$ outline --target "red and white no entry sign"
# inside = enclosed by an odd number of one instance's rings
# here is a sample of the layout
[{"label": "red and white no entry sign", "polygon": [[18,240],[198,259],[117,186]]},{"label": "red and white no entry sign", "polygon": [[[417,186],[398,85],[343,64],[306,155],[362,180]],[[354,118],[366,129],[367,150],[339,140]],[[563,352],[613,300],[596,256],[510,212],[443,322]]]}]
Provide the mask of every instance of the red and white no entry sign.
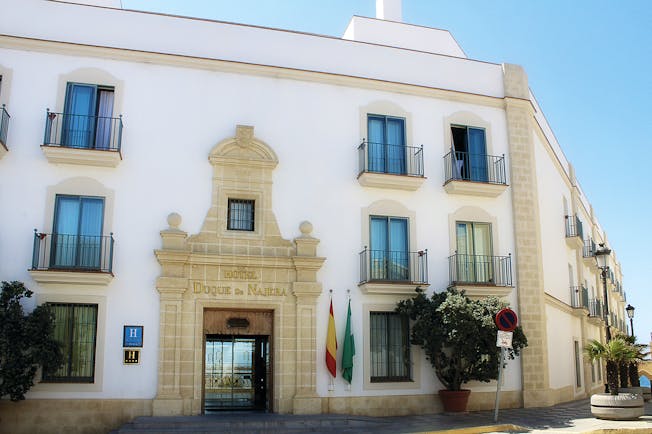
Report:
[{"label": "red and white no entry sign", "polygon": [[515,312],[508,308],[504,308],[497,313],[495,318],[495,322],[499,330],[504,331],[510,332],[514,330],[517,326],[518,318]]}]

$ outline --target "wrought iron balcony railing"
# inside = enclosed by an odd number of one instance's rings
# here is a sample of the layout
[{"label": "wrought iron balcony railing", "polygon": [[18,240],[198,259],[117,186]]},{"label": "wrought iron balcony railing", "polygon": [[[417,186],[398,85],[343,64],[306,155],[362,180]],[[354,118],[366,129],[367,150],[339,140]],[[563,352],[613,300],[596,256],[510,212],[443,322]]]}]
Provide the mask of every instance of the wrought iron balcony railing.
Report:
[{"label": "wrought iron balcony railing", "polygon": [[504,156],[495,156],[483,154],[472,154],[465,152],[451,151],[444,156],[445,174],[445,183],[454,180],[458,180],[480,182],[494,184],[506,184],[505,160]]},{"label": "wrought iron balcony railing", "polygon": [[595,257],[596,245],[592,238],[584,239],[583,257],[586,258]]},{"label": "wrought iron balcony railing", "polygon": [[570,238],[571,237],[578,237],[583,240],[583,230],[582,223],[577,216],[567,215],[565,217],[566,237]]},{"label": "wrought iron balcony railing", "polygon": [[46,124],[43,144],[49,146],[56,146],[79,149],[89,149],[120,152],[121,148],[122,124],[122,116],[116,118],[110,117],[81,115],[64,113],[55,113],[48,110],[46,114]]},{"label": "wrought iron balcony railing", "polygon": [[7,111],[4,103],[0,109],[0,142],[6,149],[7,145],[7,139],[9,122],[10,116]]},{"label": "wrought iron balcony railing", "polygon": [[423,146],[418,147],[370,142],[364,141],[358,146],[359,160],[359,174],[368,172],[420,177],[424,177],[423,152]]},{"label": "wrought iron balcony railing", "polygon": [[35,230],[34,235],[32,265],[32,270],[55,271],[74,271],[112,273],[114,240],[112,232],[109,236],[74,235],[66,234],[50,234],[40,233]]},{"label": "wrought iron balcony railing", "polygon": [[508,287],[512,285],[511,255],[507,256],[473,255],[463,254],[455,254],[449,257],[449,267],[450,285],[453,286],[457,284],[473,284]]},{"label": "wrought iron balcony railing", "polygon": [[589,309],[589,305],[588,290],[586,287],[582,286],[570,286],[571,298],[571,306],[574,308],[580,308]]},{"label": "wrought iron balcony railing", "polygon": [[598,299],[593,298],[589,302],[589,315],[590,317],[603,318],[603,311],[602,302]]},{"label": "wrought iron balcony railing", "polygon": [[428,280],[427,259],[427,250],[412,252],[396,251],[374,250],[370,250],[366,248],[359,253],[360,269],[360,283],[376,281],[402,283],[427,284]]}]

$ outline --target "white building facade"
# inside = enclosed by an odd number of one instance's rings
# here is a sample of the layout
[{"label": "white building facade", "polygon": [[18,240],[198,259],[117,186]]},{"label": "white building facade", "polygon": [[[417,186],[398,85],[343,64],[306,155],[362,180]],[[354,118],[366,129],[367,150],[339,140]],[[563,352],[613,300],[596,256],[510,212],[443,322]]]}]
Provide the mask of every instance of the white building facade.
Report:
[{"label": "white building facade", "polygon": [[[604,339],[603,284],[593,256],[597,245],[608,240],[527,84],[527,76],[520,66],[470,60],[447,31],[400,23],[400,5],[381,5],[378,16],[399,21],[354,17],[342,38],[120,9],[111,3],[90,5],[38,0],[0,0],[0,103],[4,105],[0,127],[0,280],[21,280],[35,292],[34,304],[51,303],[67,359],[63,369],[34,385],[23,403],[0,402],[1,424],[14,432],[32,430],[30,414],[43,414],[55,426],[112,428],[138,415],[200,414],[218,409],[249,408],[284,413],[414,414],[441,411],[434,372],[420,349],[407,343],[409,324],[392,312],[397,302],[413,295],[415,287],[439,291],[454,285],[474,297],[499,295],[517,312],[530,346],[507,366],[501,402],[506,407],[537,406],[583,398],[603,387],[601,368],[585,361],[580,350],[589,339]],[[323,359],[331,296],[337,330],[343,334],[349,298],[356,349],[352,384],[329,376]],[[607,288],[611,327],[625,330],[621,266],[613,252]],[[471,409],[491,408],[496,384],[471,384]]]}]

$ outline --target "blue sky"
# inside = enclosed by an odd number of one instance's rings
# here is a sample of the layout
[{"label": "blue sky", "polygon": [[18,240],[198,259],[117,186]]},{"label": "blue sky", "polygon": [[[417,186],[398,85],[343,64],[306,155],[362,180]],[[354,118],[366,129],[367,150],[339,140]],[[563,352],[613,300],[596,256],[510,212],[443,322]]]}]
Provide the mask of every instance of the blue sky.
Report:
[{"label": "blue sky", "polygon": [[[648,104],[652,99],[652,2],[647,0],[446,0],[403,0],[403,22],[449,30],[470,58],[499,63],[515,63],[524,66],[528,74],[531,87],[567,157],[574,166],[579,180],[609,238],[610,247],[616,251],[624,273],[623,283],[630,303],[636,307],[634,329],[641,342],[650,343],[652,330],[652,231],[640,230],[652,216],[649,171],[652,175],[652,111]],[[121,0],[124,8],[145,10],[288,29],[340,37],[352,15],[375,16],[375,0]]]}]

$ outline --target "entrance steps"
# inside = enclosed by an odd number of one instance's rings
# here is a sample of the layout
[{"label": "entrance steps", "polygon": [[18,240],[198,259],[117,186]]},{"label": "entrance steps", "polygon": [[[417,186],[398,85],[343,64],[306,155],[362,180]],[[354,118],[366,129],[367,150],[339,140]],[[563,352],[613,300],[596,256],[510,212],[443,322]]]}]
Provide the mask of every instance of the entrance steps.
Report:
[{"label": "entrance steps", "polygon": [[138,417],[110,434],[163,433],[252,433],[335,433],[342,434],[381,431],[389,422],[370,417],[343,415],[289,415],[269,414],[257,412],[226,412],[199,416],[143,417]]}]

